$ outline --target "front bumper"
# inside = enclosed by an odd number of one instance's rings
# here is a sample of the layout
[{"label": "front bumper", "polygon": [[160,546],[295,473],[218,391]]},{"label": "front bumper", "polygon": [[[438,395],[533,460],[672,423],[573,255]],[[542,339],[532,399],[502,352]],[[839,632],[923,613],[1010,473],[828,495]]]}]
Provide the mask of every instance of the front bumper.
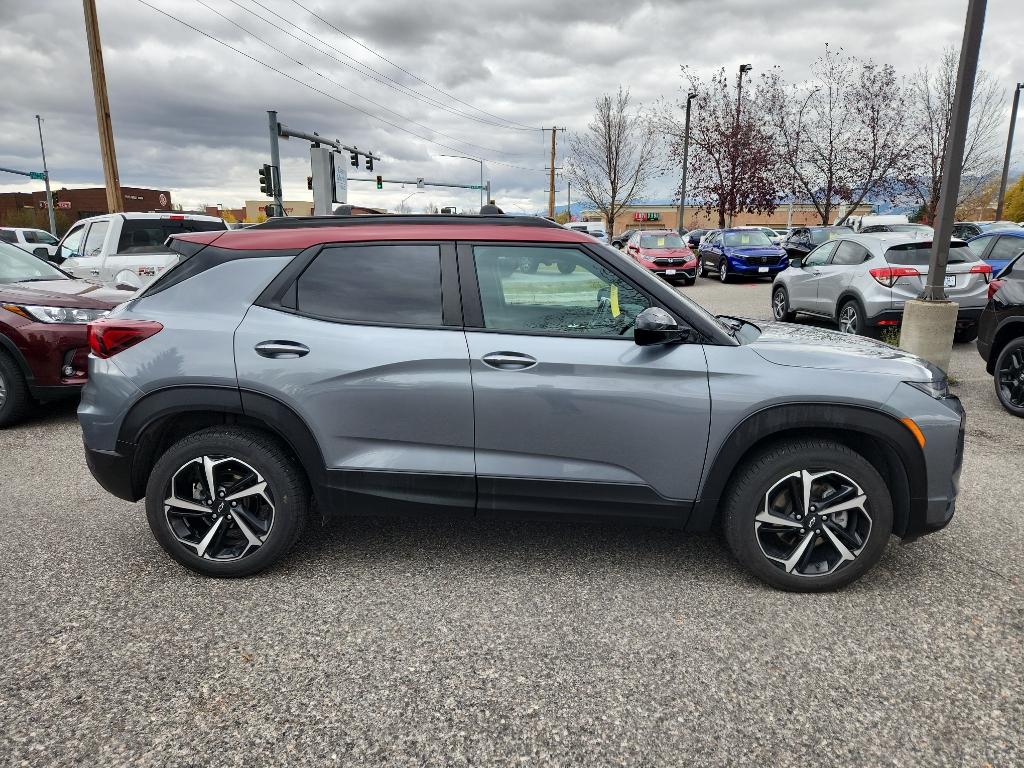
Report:
[{"label": "front bumper", "polygon": [[922,528],[921,534],[930,533],[944,528],[951,520],[955,512],[956,502],[960,487],[960,482],[964,453],[966,418],[965,412],[958,398],[952,396],[945,399],[946,404],[955,409],[959,414],[960,419],[953,457],[952,470],[948,476],[947,493],[938,496],[930,495],[928,501]]},{"label": "front bumper", "polygon": [[734,274],[747,275],[757,275],[764,276],[777,274],[788,268],[788,261],[784,260],[775,264],[752,263],[747,261],[741,261],[731,258],[729,261],[729,268]]},{"label": "front bumper", "polygon": [[654,274],[667,279],[682,279],[695,280],[696,276],[696,266],[694,265],[684,269],[682,266],[665,266],[651,265],[643,264],[647,269]]}]

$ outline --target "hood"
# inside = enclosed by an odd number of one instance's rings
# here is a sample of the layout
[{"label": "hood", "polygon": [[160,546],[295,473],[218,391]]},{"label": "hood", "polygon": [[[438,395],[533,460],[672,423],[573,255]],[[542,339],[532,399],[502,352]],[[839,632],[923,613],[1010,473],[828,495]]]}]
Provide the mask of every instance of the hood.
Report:
[{"label": "hood", "polygon": [[943,372],[928,361],[879,341],[810,326],[776,322],[760,324],[763,333],[749,346],[761,357],[771,363],[784,366],[889,374],[907,381],[926,381],[946,377]]},{"label": "hood", "polygon": [[692,258],[694,253],[688,248],[662,248],[658,249],[644,248],[640,248],[640,254],[654,258]]},{"label": "hood", "polygon": [[34,282],[10,283],[0,283],[0,300],[7,303],[97,309],[109,309],[131,298],[135,292],[108,288],[85,280],[75,279],[59,279]]}]

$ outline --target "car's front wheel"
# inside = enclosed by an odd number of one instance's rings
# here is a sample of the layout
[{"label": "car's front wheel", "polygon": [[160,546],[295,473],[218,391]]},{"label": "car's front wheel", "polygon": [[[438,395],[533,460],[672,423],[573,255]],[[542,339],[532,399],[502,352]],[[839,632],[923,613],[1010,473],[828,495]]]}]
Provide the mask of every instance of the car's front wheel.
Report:
[{"label": "car's front wheel", "polygon": [[15,360],[0,350],[0,428],[15,424],[24,419],[32,406],[33,402],[26,380]]},{"label": "car's front wheel", "polygon": [[309,494],[304,474],[278,442],[265,433],[241,428],[215,427],[198,432],[177,442],[159,458],[148,479],[146,498],[147,518],[158,543],[180,564],[205,575],[223,577],[249,576],[265,569],[285,555],[299,539],[308,512]]},{"label": "car's front wheel", "polygon": [[722,524],[729,547],[738,560],[762,581],[784,590],[812,592],[837,589],[859,578],[880,559],[892,530],[893,510],[888,488],[877,470],[862,456],[843,444],[827,440],[793,440],[769,446],[744,460],[723,503]]},{"label": "car's front wheel", "polygon": [[732,277],[730,271],[729,273],[728,260],[723,258],[719,263],[718,268],[719,274],[719,278],[722,283],[726,283],[730,281],[731,277]]},{"label": "car's front wheel", "polygon": [[705,270],[703,258],[699,257],[697,261],[696,272],[695,271],[696,277],[707,277],[707,274]]},{"label": "car's front wheel", "polygon": [[1024,338],[1018,338],[1008,343],[999,353],[994,369],[994,379],[996,394],[1002,406],[1010,413],[1019,417],[1024,417]]}]

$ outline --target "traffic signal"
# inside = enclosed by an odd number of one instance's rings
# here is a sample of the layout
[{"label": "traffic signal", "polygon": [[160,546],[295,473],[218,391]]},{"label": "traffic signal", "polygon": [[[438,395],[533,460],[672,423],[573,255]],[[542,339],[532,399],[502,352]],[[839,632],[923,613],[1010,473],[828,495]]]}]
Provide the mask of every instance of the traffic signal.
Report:
[{"label": "traffic signal", "polygon": [[354,168],[359,168],[359,155],[357,151],[353,150],[350,153],[350,165]]},{"label": "traffic signal", "polygon": [[272,167],[268,164],[264,164],[259,171],[260,185],[260,191],[273,198],[274,194]]},{"label": "traffic signal", "polygon": [[383,180],[381,175],[377,175],[376,178],[376,186],[379,191],[383,188]]},{"label": "traffic signal", "polygon": [[368,171],[373,171],[374,167],[372,153],[368,153],[366,156],[365,165],[365,169]]},{"label": "traffic signal", "polygon": [[307,176],[307,187],[308,191],[313,189],[313,177],[311,176]]}]

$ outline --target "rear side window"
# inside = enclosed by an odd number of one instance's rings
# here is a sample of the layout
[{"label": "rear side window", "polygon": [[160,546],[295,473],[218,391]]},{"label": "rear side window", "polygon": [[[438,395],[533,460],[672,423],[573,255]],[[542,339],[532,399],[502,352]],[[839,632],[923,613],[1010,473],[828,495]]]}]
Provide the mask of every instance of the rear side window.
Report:
[{"label": "rear side window", "polygon": [[438,326],[442,324],[442,304],[440,250],[438,245],[401,245],[348,246],[325,249],[305,270],[297,281],[296,308],[300,313],[337,321],[373,322],[384,324]]},{"label": "rear side window", "polygon": [[[885,258],[887,263],[912,266],[928,266],[932,247],[931,243],[923,242],[921,243],[909,243],[892,247],[886,251]],[[951,245],[949,252],[948,264],[966,263],[980,261],[979,257],[965,244]]]},{"label": "rear side window", "polygon": [[851,241],[842,241],[836,250],[832,260],[832,265],[856,265],[861,264],[870,257],[870,253],[862,246]]},{"label": "rear side window", "polygon": [[16,232],[9,230],[0,230],[0,240],[10,243],[14,243],[17,241]]},{"label": "rear side window", "polygon": [[188,219],[128,219],[123,222],[117,250],[118,253],[146,253],[167,251],[164,244],[169,236],[183,233],[225,230],[226,226],[222,221],[212,221]]}]

